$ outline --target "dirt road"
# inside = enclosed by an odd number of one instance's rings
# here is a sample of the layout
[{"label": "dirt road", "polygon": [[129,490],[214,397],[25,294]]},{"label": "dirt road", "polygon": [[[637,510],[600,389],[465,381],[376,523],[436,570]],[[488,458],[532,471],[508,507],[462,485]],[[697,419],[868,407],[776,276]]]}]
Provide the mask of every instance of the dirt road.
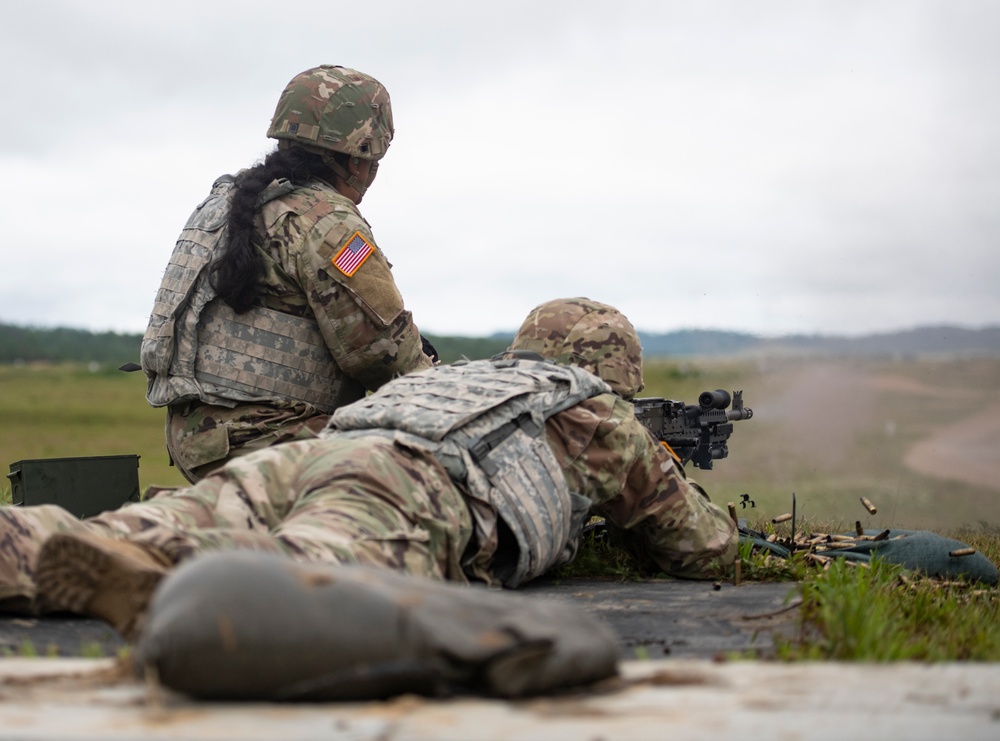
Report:
[{"label": "dirt road", "polygon": [[[978,390],[924,382],[886,370],[867,370],[860,365],[812,363],[781,379],[781,392],[771,399],[767,408],[769,419],[798,422],[785,425],[781,432],[783,442],[779,447],[811,461],[818,470],[831,470],[844,464],[856,443],[858,432],[885,429],[885,435],[892,435],[895,421],[878,419],[874,412],[878,399],[891,395],[909,400],[917,408],[936,401],[972,410],[968,415],[937,428],[933,434],[913,444],[905,453],[903,463],[909,470],[922,475],[1000,490],[1000,401],[989,401],[983,409]],[[813,420],[805,434],[800,420]]]},{"label": "dirt road", "polygon": [[982,411],[942,428],[934,435],[913,445],[906,454],[904,462],[907,467],[920,474],[957,481],[989,488],[1000,488],[1000,402]]}]

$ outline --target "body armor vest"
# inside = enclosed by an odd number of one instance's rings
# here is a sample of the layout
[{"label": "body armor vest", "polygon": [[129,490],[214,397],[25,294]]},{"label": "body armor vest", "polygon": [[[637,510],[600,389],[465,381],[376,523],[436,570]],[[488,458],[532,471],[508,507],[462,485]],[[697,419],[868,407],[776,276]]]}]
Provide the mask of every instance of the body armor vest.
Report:
[{"label": "body armor vest", "polygon": [[431,451],[469,496],[491,506],[515,538],[518,553],[510,562],[494,564],[494,574],[506,587],[515,587],[572,558],[591,501],[569,490],[561,468],[543,436],[545,419],[584,400],[612,390],[599,378],[578,368],[541,361],[512,360],[490,361],[483,360],[438,367],[392,380],[373,395],[335,411],[328,426],[342,434],[386,434],[404,444]]},{"label": "body armor vest", "polygon": [[[313,318],[290,315],[260,306],[238,315],[216,295],[209,279],[211,264],[221,246],[225,244],[234,178],[228,175],[217,180],[209,197],[197,207],[182,231],[167,266],[141,346],[141,366],[148,378],[147,401],[157,407],[193,400],[230,407],[243,403],[293,400],[310,403],[326,414],[336,406],[331,380],[340,373]],[[280,181],[263,192],[258,206],[295,190],[289,181]],[[302,226],[307,233],[312,223]]]}]

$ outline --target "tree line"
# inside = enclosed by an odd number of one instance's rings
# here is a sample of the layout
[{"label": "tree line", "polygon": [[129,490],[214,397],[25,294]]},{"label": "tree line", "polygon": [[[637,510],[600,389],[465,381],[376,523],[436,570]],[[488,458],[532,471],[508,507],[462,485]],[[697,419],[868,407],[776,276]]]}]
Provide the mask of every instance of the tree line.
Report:
[{"label": "tree line", "polygon": [[[895,332],[853,337],[810,335],[790,335],[766,338],[746,333],[701,329],[654,334],[638,331],[645,358],[711,357],[740,355],[773,354],[814,356],[864,356],[868,357],[931,354],[1000,356],[1000,326],[971,329],[952,326],[929,326]],[[0,363],[37,362],[96,362],[118,366],[130,362],[138,362],[142,335],[60,328],[31,328],[0,323]],[[490,357],[508,347],[514,332],[481,337],[425,335],[437,350],[443,363],[451,363],[464,357],[472,360]]]},{"label": "tree line", "polygon": [[[138,333],[93,332],[86,330],[62,328],[41,328],[23,327],[0,323],[0,363],[63,362],[97,363],[118,366],[131,362],[138,363],[142,335]],[[470,359],[488,358],[509,346],[510,337],[477,338],[425,335],[438,352],[442,362],[449,363],[464,357]]]}]

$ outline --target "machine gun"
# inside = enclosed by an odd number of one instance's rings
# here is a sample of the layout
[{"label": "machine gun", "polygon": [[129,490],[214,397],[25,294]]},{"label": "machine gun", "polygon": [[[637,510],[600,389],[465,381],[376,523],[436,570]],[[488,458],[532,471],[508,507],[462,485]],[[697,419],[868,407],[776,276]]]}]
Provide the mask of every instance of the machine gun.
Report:
[{"label": "machine gun", "polygon": [[658,397],[637,398],[633,400],[635,416],[659,442],[666,444],[683,465],[691,460],[697,468],[712,469],[714,461],[726,458],[728,454],[727,442],[733,431],[733,421],[751,419],[753,412],[743,404],[742,391],[729,392],[720,389],[700,393],[697,406]]}]

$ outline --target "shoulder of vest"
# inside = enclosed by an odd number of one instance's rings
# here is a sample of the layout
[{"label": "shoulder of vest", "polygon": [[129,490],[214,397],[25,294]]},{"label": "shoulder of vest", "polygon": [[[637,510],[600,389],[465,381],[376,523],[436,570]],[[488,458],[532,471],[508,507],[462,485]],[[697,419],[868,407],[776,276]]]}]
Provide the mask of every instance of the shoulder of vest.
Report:
[{"label": "shoulder of vest", "polygon": [[290,193],[281,197],[281,201],[294,206],[294,210],[301,215],[311,211],[321,216],[337,212],[363,221],[362,217],[355,204],[349,199],[325,184],[314,181],[308,184],[298,186]]}]

